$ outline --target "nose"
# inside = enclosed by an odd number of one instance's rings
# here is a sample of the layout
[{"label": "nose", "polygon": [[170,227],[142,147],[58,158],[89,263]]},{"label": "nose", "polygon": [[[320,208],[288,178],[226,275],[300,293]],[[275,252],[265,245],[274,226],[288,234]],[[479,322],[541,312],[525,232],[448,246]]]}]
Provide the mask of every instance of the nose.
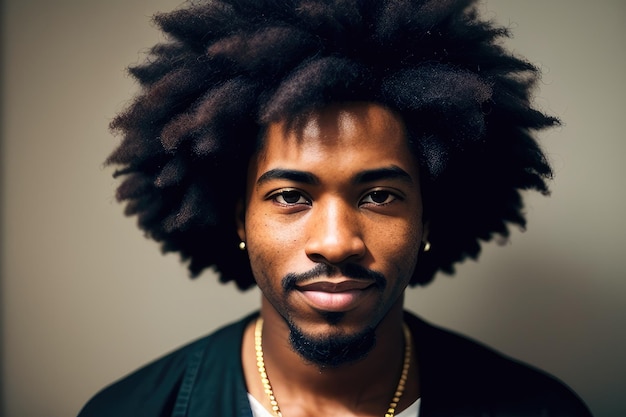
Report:
[{"label": "nose", "polygon": [[309,218],[307,228],[308,236],[305,249],[307,255],[312,261],[336,265],[347,261],[361,258],[366,253],[366,247],[362,237],[362,233],[357,208],[350,207],[346,202],[332,200],[334,201],[319,202],[314,206]]}]

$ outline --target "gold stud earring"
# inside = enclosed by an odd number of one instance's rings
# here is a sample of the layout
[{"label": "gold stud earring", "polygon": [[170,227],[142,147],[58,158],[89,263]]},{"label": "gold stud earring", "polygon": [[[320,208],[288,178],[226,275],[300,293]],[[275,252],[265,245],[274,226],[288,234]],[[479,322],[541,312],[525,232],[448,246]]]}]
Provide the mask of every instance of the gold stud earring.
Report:
[{"label": "gold stud earring", "polygon": [[423,243],[423,252],[427,252],[431,249],[431,245],[430,242],[426,241],[424,242]]},{"label": "gold stud earring", "polygon": [[246,243],[243,241],[242,240],[239,244],[239,249],[243,251],[247,250],[246,249]]}]

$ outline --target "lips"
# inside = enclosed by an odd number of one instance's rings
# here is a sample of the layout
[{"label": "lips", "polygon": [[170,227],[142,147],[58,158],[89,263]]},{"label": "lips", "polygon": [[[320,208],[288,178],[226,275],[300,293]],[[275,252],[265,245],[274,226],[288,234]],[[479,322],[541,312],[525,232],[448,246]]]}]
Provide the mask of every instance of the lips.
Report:
[{"label": "lips", "polygon": [[375,282],[367,280],[345,280],[343,281],[317,281],[306,284],[296,286],[296,290],[302,295],[313,308],[323,311],[336,312],[342,312],[350,310],[356,307],[361,301],[365,297],[372,292]]},{"label": "lips", "polygon": [[318,281],[305,284],[300,284],[295,287],[301,291],[318,291],[335,293],[339,292],[355,290],[363,290],[375,284],[371,281],[365,280],[345,280],[341,281]]}]

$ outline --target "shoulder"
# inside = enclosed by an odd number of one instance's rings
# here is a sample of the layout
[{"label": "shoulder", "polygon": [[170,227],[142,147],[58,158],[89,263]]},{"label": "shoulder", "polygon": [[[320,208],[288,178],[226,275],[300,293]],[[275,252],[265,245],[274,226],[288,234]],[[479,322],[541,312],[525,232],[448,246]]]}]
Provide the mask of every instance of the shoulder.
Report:
[{"label": "shoulder", "polygon": [[191,362],[202,357],[203,367],[211,367],[210,361],[220,362],[217,358],[223,358],[225,352],[238,352],[242,330],[249,317],[240,321],[223,327],[211,334],[196,340],[147,364],[103,389],[88,401],[79,413],[78,417],[134,417],[139,415],[147,417],[170,416],[174,407],[180,386]]},{"label": "shoulder", "polygon": [[511,415],[538,416],[570,416],[591,417],[590,411],[578,395],[559,379],[541,370],[505,355],[485,345],[460,334],[429,324],[409,314],[406,319],[412,329],[418,351],[423,400],[422,407],[438,409],[437,415],[473,415],[481,412],[487,415],[507,416]]}]

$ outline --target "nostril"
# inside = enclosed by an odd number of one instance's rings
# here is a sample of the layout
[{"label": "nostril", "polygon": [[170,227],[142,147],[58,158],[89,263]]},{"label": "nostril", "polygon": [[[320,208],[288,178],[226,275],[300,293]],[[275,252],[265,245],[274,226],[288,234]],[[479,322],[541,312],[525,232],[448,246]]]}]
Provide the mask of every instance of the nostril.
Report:
[{"label": "nostril", "polygon": [[340,239],[331,239],[329,238],[317,240],[311,239],[307,244],[305,249],[309,258],[317,262],[321,262],[333,264],[339,264],[344,262],[349,259],[361,257],[365,251],[365,246],[362,240],[357,235]]}]

